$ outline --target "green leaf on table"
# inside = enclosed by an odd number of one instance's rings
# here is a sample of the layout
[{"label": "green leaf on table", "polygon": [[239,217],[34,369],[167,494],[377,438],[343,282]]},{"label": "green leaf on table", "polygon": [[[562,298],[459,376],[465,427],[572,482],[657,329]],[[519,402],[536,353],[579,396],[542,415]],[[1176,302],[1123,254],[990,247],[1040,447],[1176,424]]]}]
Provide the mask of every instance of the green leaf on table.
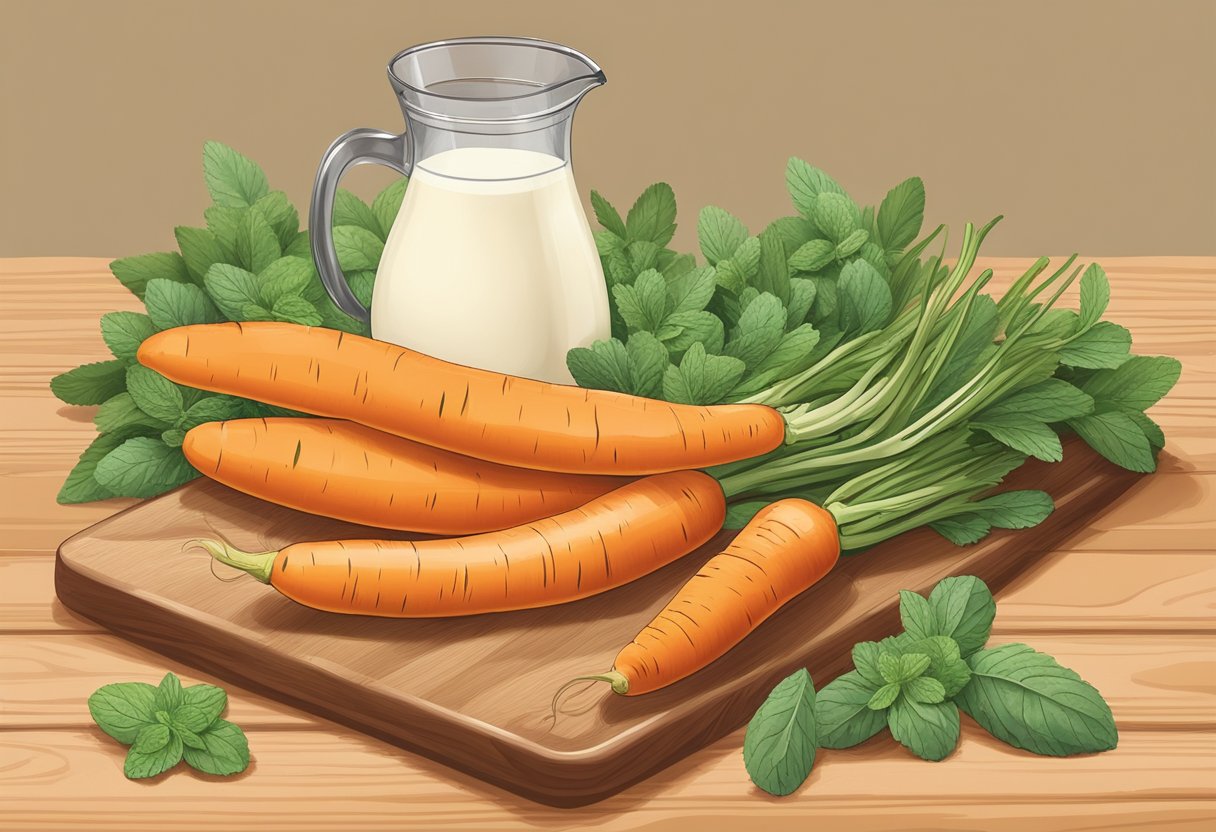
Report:
[{"label": "green leaf on table", "polygon": [[979,413],[969,425],[974,429],[982,431],[1000,443],[1019,452],[1047,462],[1060,462],[1063,457],[1062,445],[1056,431],[1046,424],[1027,415],[1015,412],[1010,412],[1003,415]]},{"label": "green leaf on table", "polygon": [[159,722],[142,728],[132,744],[132,749],[144,755],[149,755],[164,748],[170,741],[170,727]]},{"label": "green leaf on table", "polygon": [[361,200],[358,196],[348,190],[339,188],[335,197],[332,226],[354,226],[362,228],[370,232],[379,239],[383,240],[386,234],[372,208]]},{"label": "green leaf on table", "polygon": [[1060,756],[1109,750],[1117,745],[1117,731],[1111,710],[1098,691],[1073,671],[1059,665],[1054,659],[1023,644],[1008,644],[976,653],[969,661],[973,677],[955,699],[960,707],[995,737],[1013,746],[1038,754]]},{"label": "green leaf on table", "polygon": [[886,716],[882,709],[870,709],[869,704],[877,689],[856,671],[851,671],[840,676],[817,693],[815,705],[818,745],[822,748],[842,749],[854,746],[872,737],[886,726]]},{"label": "green leaf on table", "polygon": [[1181,374],[1181,363],[1175,358],[1160,356],[1133,356],[1115,368],[1095,372],[1081,385],[1081,389],[1095,400],[1096,412],[1116,410],[1121,411],[1142,412],[1156,403],[1173,387]]},{"label": "green leaf on table", "polygon": [[669,299],[669,306],[672,312],[695,312],[703,310],[713,296],[717,286],[715,272],[712,267],[702,267],[694,269],[669,280],[667,284],[667,292]]},{"label": "green leaf on table", "polygon": [[879,712],[886,711],[898,697],[901,689],[900,684],[895,682],[888,682],[873,692],[867,703],[867,708],[872,711]]},{"label": "green leaf on table", "polygon": [[939,582],[930,593],[929,602],[933,610],[938,631],[936,635],[947,636],[956,642],[963,658],[969,656],[984,645],[989,637],[996,610],[995,599],[984,582],[975,576],[947,577]]},{"label": "green leaf on table", "polygon": [[1132,343],[1131,333],[1125,328],[1112,322],[1099,321],[1060,348],[1059,356],[1061,363],[1073,367],[1091,369],[1112,369],[1118,367],[1130,358],[1130,350]]},{"label": "green leaf on table", "polygon": [[156,332],[156,327],[146,314],[127,311],[119,311],[102,314],[100,325],[103,339],[113,355],[117,358],[125,360],[133,360],[142,341]]},{"label": "green leaf on table", "polygon": [[183,703],[183,688],[179,679],[174,673],[166,673],[158,686],[154,702],[156,710],[171,713]]},{"label": "green leaf on table", "polygon": [[161,431],[171,426],[170,422],[154,417],[140,409],[129,392],[123,392],[112,397],[101,405],[94,417],[94,422],[98,430],[103,433],[142,428]]},{"label": "green leaf on table", "polygon": [[946,693],[943,683],[929,675],[922,675],[903,684],[900,689],[906,697],[917,703],[928,704],[934,704],[946,700]]},{"label": "green leaf on table", "polygon": [[902,590],[899,594],[899,606],[901,622],[906,632],[914,639],[922,639],[938,635],[936,622],[932,607],[925,597],[912,591]]},{"label": "green leaf on table", "polygon": [[879,658],[882,652],[879,642],[860,642],[854,645],[851,653],[855,668],[860,677],[870,686],[876,689],[886,683],[879,667]]},{"label": "green leaf on table", "polygon": [[1128,412],[1111,410],[1068,421],[1068,426],[1073,430],[1092,448],[1108,460],[1131,471],[1146,473],[1154,471],[1156,467],[1156,459],[1146,434]]},{"label": "green leaf on table", "polygon": [[628,212],[625,223],[627,241],[648,241],[660,247],[668,245],[674,235],[676,227],[675,222],[677,207],[674,193],[669,184],[660,182],[650,186],[642,193]]},{"label": "green leaf on table", "polygon": [[237,233],[235,249],[237,258],[240,264],[253,273],[259,273],[281,256],[281,246],[275,232],[260,212],[249,211],[244,220],[237,228]]},{"label": "green leaf on table", "polygon": [[295,241],[299,232],[299,215],[283,191],[273,191],[258,199],[252,210],[258,212],[274,232],[281,249],[285,249]]},{"label": "green leaf on table", "polygon": [[975,501],[971,505],[971,510],[996,528],[1013,529],[1022,529],[1036,526],[1048,517],[1054,509],[1054,504],[1050,495],[1040,490],[1017,490],[1003,492]]},{"label": "green leaf on table", "polygon": [[146,414],[171,425],[181,416],[184,409],[184,400],[182,388],[158,373],[139,364],[135,364],[126,368],[126,388],[135,405]]},{"label": "green leaf on table", "polygon": [[178,226],[174,231],[182,258],[192,282],[196,285],[202,286],[203,278],[212,265],[218,262],[226,262],[226,254],[214,234],[209,229],[184,226]]},{"label": "green leaf on table", "polygon": [[722,401],[743,375],[747,365],[732,356],[707,354],[704,345],[698,342],[689,347],[678,366],[667,366],[663,381],[663,399],[674,402],[692,404],[713,404]]},{"label": "green leaf on table", "polygon": [[753,783],[766,792],[779,796],[791,794],[804,782],[813,767],[818,743],[816,717],[816,697],[811,675],[804,669],[799,669],[776,686],[748,724],[743,747],[744,765]]},{"label": "green leaf on table", "polygon": [[616,208],[605,198],[596,191],[591,190],[591,202],[597,221],[610,234],[623,241],[627,235],[625,223]]},{"label": "green leaf on table", "polygon": [[387,240],[388,235],[394,225],[408,185],[408,176],[396,180],[378,193],[372,204],[372,211],[375,215],[383,233],[383,239]]},{"label": "green leaf on table", "polygon": [[891,318],[893,301],[890,288],[886,281],[870,264],[863,260],[855,260],[845,265],[841,271],[838,282],[841,322],[841,328],[848,332],[858,335],[879,329],[886,325]]},{"label": "green leaf on table", "polygon": [[879,207],[876,219],[876,228],[881,246],[888,251],[898,251],[907,247],[919,235],[923,222],[926,196],[923,181],[917,176],[905,180],[889,191]]},{"label": "green leaf on table", "polygon": [[183,758],[183,744],[180,737],[166,728],[168,738],[164,746],[154,751],[148,752],[141,751],[134,746],[128,751],[124,765],[124,774],[130,779],[142,779],[156,776],[176,766]]},{"label": "green leaf on table", "polygon": [[970,680],[970,668],[962,658],[958,643],[951,637],[943,635],[935,635],[911,642],[907,646],[908,651],[927,655],[931,661],[929,667],[921,678],[930,677],[942,684],[945,698],[952,698]]},{"label": "green leaf on table", "polygon": [[385,244],[372,232],[359,226],[345,225],[334,227],[333,232],[334,248],[343,271],[373,270],[377,268]]},{"label": "green leaf on table", "polygon": [[632,285],[621,284],[613,287],[612,293],[621,316],[631,331],[636,330],[655,331],[660,325],[670,309],[667,282],[657,270],[647,269],[638,275]]},{"label": "green leaf on table", "polygon": [[162,252],[116,259],[109,264],[109,269],[120,282],[142,301],[147,283],[154,279],[166,279],[185,283],[193,280],[181,254],[174,252]]},{"label": "green leaf on table", "polygon": [[94,475],[101,486],[109,490],[113,495],[144,498],[156,495],[196,477],[198,473],[187,461],[179,448],[171,448],[159,439],[148,437],[132,437],[110,452],[98,462]]},{"label": "green leaf on table", "polygon": [[981,415],[1021,414],[1041,422],[1058,422],[1092,413],[1094,409],[1094,401],[1090,396],[1068,382],[1057,378],[1050,378],[1010,394],[995,405],[984,410]]},{"label": "green leaf on table", "polygon": [[186,747],[184,751],[184,758],[189,765],[202,772],[215,775],[225,776],[235,774],[245,770],[248,766],[250,757],[247,738],[242,730],[235,724],[219,718],[205,731],[198,735],[204,747],[200,749]]},{"label": "green leaf on table", "polygon": [[248,320],[244,314],[246,307],[251,304],[258,305],[262,303],[261,282],[257,276],[241,267],[223,263],[216,263],[211,266],[204,279],[206,290],[210,298],[223,314],[231,321],[241,321]]},{"label": "green leaf on table", "polygon": [[795,157],[791,157],[787,163],[786,176],[786,184],[795,208],[805,217],[812,218],[815,213],[817,199],[820,194],[827,193],[847,196],[839,184],[824,172]]},{"label": "green leaf on table", "polygon": [[133,743],[141,730],[156,723],[154,706],[156,691],[154,686],[144,683],[129,682],[105,685],[93,693],[88,700],[88,709],[93,719],[103,732],[122,743]]},{"label": "green leaf on table", "polygon": [[124,390],[125,382],[126,362],[116,359],[83,365],[55,376],[51,379],[50,387],[54,395],[66,404],[81,405],[98,405]]},{"label": "green leaf on table", "polygon": [[953,702],[930,703],[917,701],[908,696],[901,696],[892,705],[887,714],[887,721],[893,737],[915,755],[925,760],[938,761],[944,758],[957,747],[960,733],[960,724],[958,708]]},{"label": "green leaf on table", "polygon": [[974,544],[986,536],[991,531],[991,525],[981,517],[975,514],[962,513],[954,516],[941,519],[929,524],[931,528],[955,545],[962,546]]},{"label": "green leaf on table", "polygon": [[171,717],[173,727],[180,727],[195,733],[204,732],[214,721],[216,716],[212,715],[197,706],[186,703],[183,695],[181,702],[172,712]]},{"label": "green leaf on table", "polygon": [[1110,286],[1106,274],[1100,265],[1094,263],[1087,268],[1080,280],[1080,310],[1079,314],[1080,326],[1082,330],[1087,329],[1097,323],[1106,310],[1110,299]]},{"label": "green leaf on table", "polygon": [[1136,412],[1132,412],[1127,415],[1141,428],[1149,442],[1150,446],[1155,450],[1159,450],[1164,447],[1165,441],[1164,433],[1160,426],[1144,413]]},{"label": "green leaf on table", "polygon": [[712,265],[731,257],[749,236],[748,230],[740,220],[728,211],[714,206],[705,206],[700,212],[697,226],[698,238],[701,250],[707,261]]},{"label": "green leaf on table", "polygon": [[221,322],[224,318],[220,311],[199,286],[191,284],[182,284],[163,279],[149,281],[145,297],[145,305],[149,316],[156,327],[161,330],[186,325]]},{"label": "green leaf on table", "polygon": [[207,187],[215,203],[235,207],[250,207],[269,192],[269,188],[265,174],[257,164],[230,147],[216,141],[209,141],[204,144],[204,176]]},{"label": "green leaf on table", "polygon": [[74,504],[110,498],[114,496],[112,492],[102,486],[94,476],[96,465],[111,451],[121,445],[130,434],[130,430],[100,435],[86,448],[69,474],[57,495],[57,502],[61,504]]},{"label": "green leaf on table", "polygon": [[194,749],[205,750],[206,746],[199,734],[195,732],[175,721],[174,721],[171,726],[176,734],[180,737],[186,749]]}]

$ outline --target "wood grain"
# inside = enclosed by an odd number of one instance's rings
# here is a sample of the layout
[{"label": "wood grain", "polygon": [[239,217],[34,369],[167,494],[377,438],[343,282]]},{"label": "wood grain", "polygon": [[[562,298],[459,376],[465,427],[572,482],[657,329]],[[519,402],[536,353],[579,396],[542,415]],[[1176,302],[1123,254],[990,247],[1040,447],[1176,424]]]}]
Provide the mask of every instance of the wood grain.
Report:
[{"label": "wood grain", "polygon": [[609,668],[615,656],[729,534],[682,561],[639,581],[577,604],[506,614],[450,619],[399,621],[319,613],[295,604],[250,579],[225,585],[208,575],[206,553],[182,550],[184,542],[202,536],[219,536],[248,551],[267,551],[295,541],[365,536],[366,530],[267,504],[209,481],[197,481],[92,527],[62,544],[56,570],[56,592],[67,607],[166,655],[431,757],[543,802],[569,807],[598,800],[645,778],[746,722],[774,684],[798,666],[810,666],[824,683],[846,668],[852,643],[889,634],[898,623],[897,595],[900,588],[926,592],[946,574],[976,574],[996,587],[1103,513],[1142,478],[1107,463],[1078,441],[1070,441],[1061,464],[1028,463],[1008,478],[1009,488],[1040,487],[1055,497],[1056,511],[1034,530],[996,533],[972,547],[954,547],[929,530],[914,531],[850,559],[760,627],[744,644],[695,676],[646,697],[616,697],[600,685],[570,697],[556,724],[550,720],[551,698],[566,680]]}]

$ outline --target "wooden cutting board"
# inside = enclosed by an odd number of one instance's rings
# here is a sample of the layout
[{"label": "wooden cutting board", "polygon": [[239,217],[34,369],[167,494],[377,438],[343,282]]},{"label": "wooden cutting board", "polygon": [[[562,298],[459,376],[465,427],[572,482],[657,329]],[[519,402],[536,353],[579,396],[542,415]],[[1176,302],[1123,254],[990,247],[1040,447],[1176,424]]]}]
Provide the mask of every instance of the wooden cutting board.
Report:
[{"label": "wooden cutting board", "polygon": [[1009,486],[1043,488],[1056,497],[1057,511],[1035,530],[995,533],[979,544],[959,549],[930,531],[916,531],[841,562],[831,575],[774,616],[724,659],[666,690],[636,698],[618,697],[598,683],[564,696],[556,724],[549,718],[552,695],[571,676],[608,670],[616,653],[730,535],[725,533],[702,550],[629,586],[574,604],[546,609],[441,620],[386,620],[321,613],[295,604],[248,576],[226,584],[212,575],[206,554],[183,547],[190,538],[220,535],[247,551],[271,550],[299,540],[386,535],[380,532],[276,507],[203,479],[133,507],[72,537],[59,547],[55,587],[64,605],[141,644],[226,679],[430,757],[532,799],[557,806],[576,806],[600,800],[656,772],[745,723],[775,683],[801,665],[822,685],[849,667],[851,644],[888,635],[898,628],[897,591],[906,588],[924,592],[948,574],[975,574],[995,590],[1114,503],[1137,476],[1113,467],[1074,441],[1059,465],[1028,464],[1011,476]]}]

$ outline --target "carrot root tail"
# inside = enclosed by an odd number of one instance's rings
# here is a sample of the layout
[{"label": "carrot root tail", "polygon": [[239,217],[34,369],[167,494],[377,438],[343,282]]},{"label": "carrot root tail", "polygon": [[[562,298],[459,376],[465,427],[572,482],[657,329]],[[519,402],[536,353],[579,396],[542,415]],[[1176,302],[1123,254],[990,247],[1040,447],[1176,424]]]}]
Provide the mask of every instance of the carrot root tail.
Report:
[{"label": "carrot root tail", "polygon": [[231,546],[223,541],[211,539],[194,539],[186,545],[196,545],[209,553],[214,560],[247,573],[263,583],[269,584],[274,562],[277,552],[249,553]]}]

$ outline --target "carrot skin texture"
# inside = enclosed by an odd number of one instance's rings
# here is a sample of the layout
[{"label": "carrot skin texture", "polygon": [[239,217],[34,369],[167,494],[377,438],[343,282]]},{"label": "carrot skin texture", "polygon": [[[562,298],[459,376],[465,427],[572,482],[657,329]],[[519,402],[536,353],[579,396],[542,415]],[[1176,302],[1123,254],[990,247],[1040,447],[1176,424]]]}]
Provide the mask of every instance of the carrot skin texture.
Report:
[{"label": "carrot skin texture", "polygon": [[707,467],[761,455],[783,444],[785,421],[776,410],[762,405],[692,406],[524,379],[452,364],[395,345],[331,330],[277,322],[236,322],[179,327],[155,334],[141,343],[137,360],[176,382],[198,388],[237,395],[322,416],[346,419],[437,447],[507,465],[567,473],[633,475]]},{"label": "carrot skin texture", "polygon": [[181,445],[189,462],[208,477],[244,493],[291,508],[364,525],[445,535],[467,534],[504,529],[573,509],[626,483],[626,478],[553,473],[510,467],[455,454],[343,420],[279,417],[206,423],[191,429]]},{"label": "carrot skin texture", "polygon": [[805,500],[785,499],[763,508],[722,553],[713,557],[677,593],[660,613],[616,656],[614,671],[628,681],[626,695],[639,695],[657,690],[688,676],[725,654],[783,605],[825,576],[837,562],[841,548],[835,520],[827,510]]},{"label": "carrot skin texture", "polygon": [[446,617],[540,607],[577,600],[623,585],[667,564],[705,543],[719,530],[725,518],[725,501],[717,481],[698,471],[664,473],[630,482],[579,508],[537,522],[483,535],[425,541],[351,540],[292,544],[274,555],[268,582],[283,594],[304,605],[329,612],[401,618]]}]

